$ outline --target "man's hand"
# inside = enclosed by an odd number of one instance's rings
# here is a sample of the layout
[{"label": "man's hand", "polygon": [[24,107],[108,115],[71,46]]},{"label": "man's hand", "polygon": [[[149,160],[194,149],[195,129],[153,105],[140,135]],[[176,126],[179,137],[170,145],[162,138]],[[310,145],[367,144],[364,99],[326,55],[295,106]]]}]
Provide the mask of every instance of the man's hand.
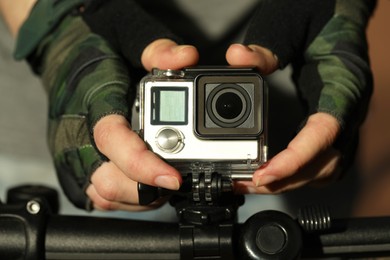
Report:
[{"label": "man's hand", "polygon": [[[179,172],[162,160],[152,152],[148,150],[144,142],[136,133],[132,131],[128,122],[124,117],[117,115],[110,115],[101,119],[96,125],[94,129],[94,137],[97,147],[110,161],[104,164],[96,170],[91,179],[91,184],[87,189],[87,194],[93,202],[94,208],[104,210],[133,210],[146,209],[136,206],[138,203],[137,182],[174,190],[179,189],[181,182],[181,177]],[[142,63],[145,69],[150,71],[152,68],[169,69],[179,69],[186,66],[196,65],[198,58],[198,53],[195,47],[186,45],[178,45],[173,41],[166,39],[161,39],[153,42],[146,47],[142,55]]]},{"label": "man's hand", "polygon": [[[293,140],[289,144],[286,149],[282,151],[261,167],[253,174],[253,182],[241,182],[236,185],[237,192],[246,193],[277,193],[297,188],[304,185],[312,182],[317,183],[330,179],[337,178],[339,171],[338,167],[341,159],[341,153],[335,150],[332,146],[340,132],[340,126],[335,117],[325,113],[316,113],[309,117],[306,124]],[[234,44],[227,50],[226,57],[227,61],[232,65],[247,65],[255,66],[264,74],[270,74],[278,68],[278,61],[276,56],[270,51],[257,45],[246,46],[238,44]]]}]

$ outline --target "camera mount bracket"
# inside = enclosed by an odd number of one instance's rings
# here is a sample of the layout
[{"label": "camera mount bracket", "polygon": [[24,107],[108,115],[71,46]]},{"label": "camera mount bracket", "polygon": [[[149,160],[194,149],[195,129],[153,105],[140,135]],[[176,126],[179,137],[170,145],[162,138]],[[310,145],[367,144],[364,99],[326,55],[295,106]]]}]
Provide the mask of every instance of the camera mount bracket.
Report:
[{"label": "camera mount bracket", "polygon": [[219,223],[222,221],[234,221],[236,216],[236,212],[239,206],[243,204],[244,200],[244,196],[237,196],[233,194],[233,187],[231,178],[217,173],[215,172],[208,171],[204,172],[194,172],[186,176],[184,189],[187,189],[184,197],[182,193],[175,193],[170,200],[171,205],[176,208],[177,213],[180,220],[186,222],[198,225],[205,225],[215,223]]},{"label": "camera mount bracket", "polygon": [[180,253],[181,259],[233,259],[234,254],[232,250],[233,241],[234,225],[236,221],[238,207],[244,203],[244,196],[235,195],[233,192],[233,186],[231,177],[226,175],[220,174],[207,167],[202,167],[197,169],[193,169],[192,173],[183,176],[183,183],[179,191],[175,192],[140,184],[138,186],[140,203],[149,203],[160,196],[171,194],[170,204],[175,208],[179,219],[180,237]]},{"label": "camera mount bracket", "polygon": [[184,221],[201,225],[211,223],[215,223],[226,220],[235,220],[235,213],[238,207],[244,203],[244,197],[233,194],[233,187],[232,180],[230,176],[213,172],[211,168],[203,167],[199,170],[193,169],[192,173],[187,174],[183,176],[183,183],[181,187],[178,191],[173,191],[161,188],[151,186],[140,183],[138,184],[139,202],[142,205],[147,205],[159,198],[171,195],[170,203],[176,210],[179,218]]},{"label": "camera mount bracket", "polygon": [[233,259],[234,253],[232,250],[234,229],[234,225],[236,221],[237,211],[238,207],[244,203],[244,196],[237,196],[233,194],[233,186],[231,177],[212,171],[212,168],[206,168],[195,170],[185,178],[190,184],[191,189],[190,196],[185,197],[176,195],[172,196],[170,202],[176,209],[177,214],[179,218],[180,238],[180,253],[181,259]]}]

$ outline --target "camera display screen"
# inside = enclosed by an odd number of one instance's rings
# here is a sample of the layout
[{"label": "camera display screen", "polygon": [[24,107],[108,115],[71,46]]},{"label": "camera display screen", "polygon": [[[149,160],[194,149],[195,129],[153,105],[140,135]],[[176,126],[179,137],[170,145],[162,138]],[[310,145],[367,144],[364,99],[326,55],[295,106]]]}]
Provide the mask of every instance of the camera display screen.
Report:
[{"label": "camera display screen", "polygon": [[167,124],[178,125],[186,125],[188,122],[188,89],[184,87],[183,88],[177,87],[173,88],[167,87],[154,87],[151,89],[152,95],[152,115],[151,124],[156,125],[163,125]]}]

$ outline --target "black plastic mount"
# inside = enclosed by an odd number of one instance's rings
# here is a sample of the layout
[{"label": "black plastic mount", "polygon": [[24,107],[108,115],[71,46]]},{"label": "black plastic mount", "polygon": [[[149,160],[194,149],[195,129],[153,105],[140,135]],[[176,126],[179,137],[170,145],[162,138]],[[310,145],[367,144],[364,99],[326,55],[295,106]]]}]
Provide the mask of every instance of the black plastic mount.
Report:
[{"label": "black plastic mount", "polygon": [[[174,192],[170,202],[176,210],[179,220],[180,259],[235,259],[235,256],[240,255],[241,259],[296,259],[300,254],[302,246],[302,232],[297,222],[290,217],[283,213],[274,211],[265,211],[252,216],[242,227],[244,233],[236,231],[237,210],[244,202],[244,197],[233,193],[233,183],[230,177],[214,172],[195,172],[185,176],[183,185],[179,192]],[[169,193],[168,191],[139,185],[139,195],[149,199]]]},{"label": "black plastic mount", "polygon": [[147,204],[162,196],[171,195],[170,203],[176,210],[179,220],[180,259],[234,259],[233,246],[233,236],[237,210],[239,206],[243,204],[244,200],[243,196],[237,196],[233,195],[232,179],[214,172],[195,172],[184,176],[182,186],[178,192],[174,192],[141,184],[138,185],[139,196],[141,204]]},{"label": "black plastic mount", "polygon": [[188,174],[183,177],[183,183],[179,191],[175,191],[154,187],[139,183],[138,186],[139,201],[141,205],[147,205],[159,198],[164,196],[171,195],[170,203],[176,210],[180,221],[184,223],[190,223],[200,225],[215,223],[226,221],[235,220],[237,208],[244,203],[244,197],[233,194],[233,186],[231,178],[228,176],[219,174],[215,172],[201,172]]},{"label": "black plastic mount", "polygon": [[174,195],[170,201],[171,205],[175,207],[179,220],[180,248],[180,259],[234,259],[233,242],[234,225],[238,207],[243,204],[244,200],[243,196],[234,196],[231,179],[217,173],[205,172],[200,173],[193,173],[187,176],[186,183],[190,183],[191,189],[188,196],[184,196]]}]

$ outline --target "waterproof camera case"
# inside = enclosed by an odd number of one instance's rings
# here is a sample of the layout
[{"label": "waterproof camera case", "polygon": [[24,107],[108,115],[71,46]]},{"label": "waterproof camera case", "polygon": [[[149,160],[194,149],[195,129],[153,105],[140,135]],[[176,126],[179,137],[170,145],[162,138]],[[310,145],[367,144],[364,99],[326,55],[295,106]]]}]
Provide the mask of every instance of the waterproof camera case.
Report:
[{"label": "waterproof camera case", "polygon": [[152,151],[159,155],[183,174],[196,171],[214,171],[231,176],[234,179],[251,179],[254,171],[267,160],[267,110],[268,92],[265,82],[255,68],[241,67],[191,67],[179,71],[154,69],[152,73],[143,78],[140,83],[140,97],[139,101],[140,115],[140,135]]}]

